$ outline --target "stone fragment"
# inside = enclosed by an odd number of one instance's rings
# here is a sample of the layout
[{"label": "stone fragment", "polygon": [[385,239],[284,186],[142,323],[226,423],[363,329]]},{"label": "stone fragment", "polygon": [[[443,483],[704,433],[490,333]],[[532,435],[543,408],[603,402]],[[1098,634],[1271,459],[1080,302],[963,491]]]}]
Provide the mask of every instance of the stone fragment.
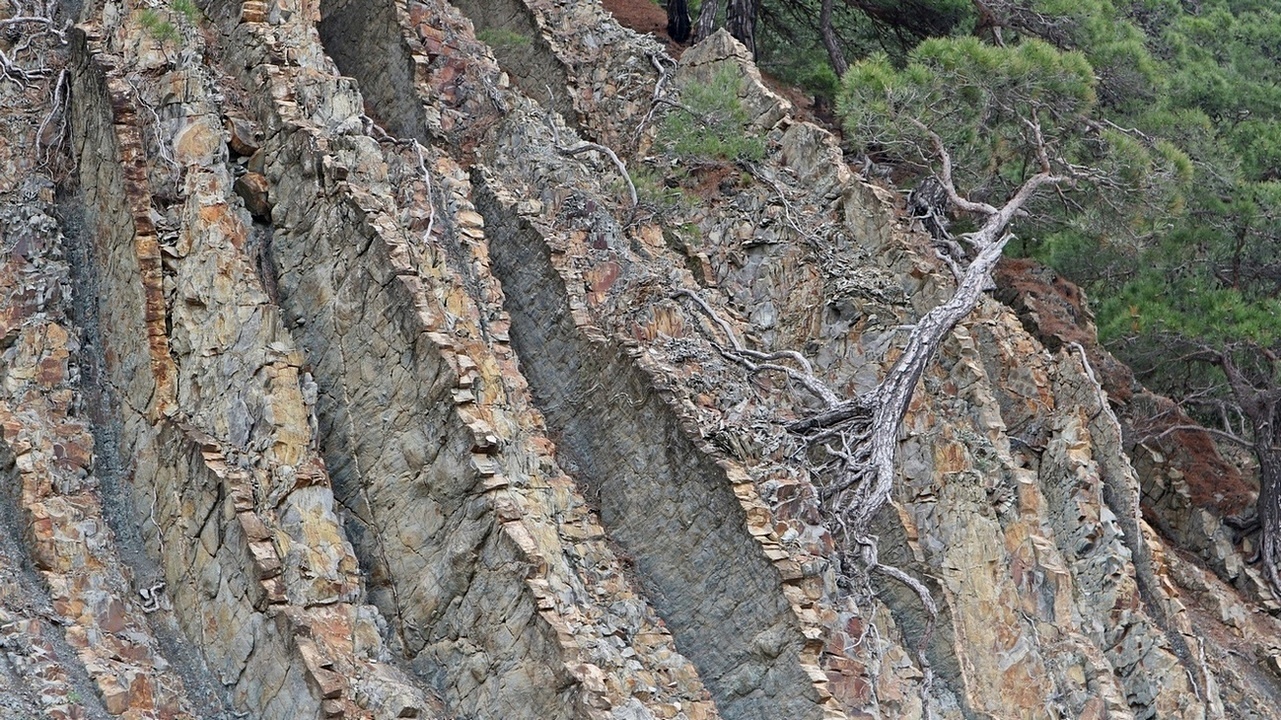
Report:
[{"label": "stone fragment", "polygon": [[118,685],[102,691],[102,699],[107,712],[117,715],[121,715],[130,708],[130,694],[129,689]]},{"label": "stone fragment", "polygon": [[241,197],[245,204],[246,208],[255,219],[266,222],[270,222],[271,218],[272,205],[269,199],[269,184],[266,177],[260,173],[249,172],[238,178],[234,184],[234,189],[237,195]]},{"label": "stone fragment", "polygon": [[202,119],[198,119],[184,127],[177,137],[174,143],[174,158],[176,162],[183,164],[194,164],[206,166],[214,162],[218,156],[221,143],[221,138],[216,125]]},{"label": "stone fragment", "polygon": [[225,116],[223,122],[228,135],[228,148],[236,155],[244,157],[251,157],[259,150],[258,135],[259,135],[256,124],[246,119],[230,116]]}]

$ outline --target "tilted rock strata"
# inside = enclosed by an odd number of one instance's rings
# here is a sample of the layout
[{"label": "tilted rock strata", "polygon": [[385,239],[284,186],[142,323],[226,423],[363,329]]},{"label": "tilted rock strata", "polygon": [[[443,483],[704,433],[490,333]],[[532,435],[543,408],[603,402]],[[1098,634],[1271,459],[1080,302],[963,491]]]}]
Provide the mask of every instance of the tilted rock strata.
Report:
[{"label": "tilted rock strata", "polygon": [[1234,543],[1235,532],[1224,520],[1253,513],[1254,494],[1240,470],[1221,455],[1210,433],[1200,429],[1173,402],[1138,385],[1132,373],[1098,342],[1097,333],[1085,296],[1080,289],[1048,268],[1029,260],[1005,260],[997,270],[998,296],[1015,310],[1026,329],[1051,348],[1075,343],[1084,349],[1125,430],[1125,451],[1130,455],[1142,485],[1142,508],[1145,518],[1175,545],[1197,553],[1221,578],[1231,582],[1272,611],[1279,609],[1260,572],[1243,561],[1254,551],[1248,540],[1239,550]]},{"label": "tilted rock strata", "polygon": [[[450,63],[470,87],[491,89],[507,112],[477,149],[493,172],[474,173],[478,210],[487,218],[485,236],[512,315],[511,333],[527,377],[560,442],[561,455],[599,503],[605,527],[635,561],[643,586],[655,588],[655,602],[681,648],[697,665],[722,711],[737,717],[814,716],[829,712],[816,659],[817,632],[807,639],[799,628],[779,571],[770,566],[773,557],[798,581],[802,575],[769,538],[768,514],[745,478],[703,451],[698,431],[661,391],[662,382],[633,342],[603,335],[591,325],[577,266],[618,276],[615,247],[626,242],[622,225],[610,215],[614,201],[580,163],[557,156],[555,143],[574,144],[572,131],[540,124],[542,113],[526,99],[502,89],[502,74],[492,65],[441,51],[435,58],[412,41],[429,36],[419,25],[411,35],[393,26],[381,32],[410,39],[407,53],[428,80],[414,89],[426,103],[435,95],[430,72],[433,63]],[[398,91],[367,59],[354,68],[378,108],[392,108]],[[330,29],[335,43],[378,32],[367,23],[346,34]],[[386,121],[390,127],[412,127],[412,120],[393,116]],[[387,59],[390,68],[410,65],[394,55]],[[593,397],[626,398],[601,407]],[[808,692],[804,683],[820,681]]]},{"label": "tilted rock strata", "polygon": [[[0,632],[7,678],[0,674],[0,713],[7,717],[87,718],[110,715],[131,718],[189,718],[195,715],[179,670],[166,658],[151,619],[150,586],[127,566],[105,510],[94,441],[79,388],[82,357],[79,333],[72,318],[73,284],[60,223],[54,218],[54,164],[36,162],[38,155],[5,154],[5,162],[16,162],[16,174],[0,182],[0,222],[3,226],[3,262],[0,266],[0,329],[4,350],[0,360],[0,462],[3,466],[5,540],[0,551]],[[36,149],[37,132],[52,108],[43,103],[13,103],[11,84],[0,90],[6,112],[0,120],[0,128],[18,151]],[[10,703],[10,690],[30,701],[26,708]],[[57,73],[64,57],[48,58]]]},{"label": "tilted rock strata", "polygon": [[[902,479],[878,526],[880,557],[926,582],[942,610],[928,639],[920,598],[896,581],[848,585],[808,468],[779,422],[808,412],[807,398],[772,374],[750,376],[716,350],[725,339],[680,293],[696,292],[753,348],[801,350],[843,395],[870,389],[897,353],[903,326],[951,291],[924,237],[896,219],[893,196],[854,177],[827,132],[792,119],[735,43],[722,33],[673,62],[591,3],[245,3],[213,0],[191,15],[156,7],[87,6],[74,45],[72,121],[81,194],[62,201],[70,218],[82,207],[87,227],[64,241],[52,225],[42,254],[7,246],[6,383],[0,406],[13,475],[0,520],[21,542],[0,546],[0,573],[38,591],[29,603],[0,591],[1,675],[32,683],[32,692],[0,692],[0,708],[35,717],[119,716],[712,718],[841,717],[1265,717],[1277,692],[1276,621],[1164,544],[1139,516],[1139,483],[1090,362],[1068,345],[1047,352],[1003,305],[988,300],[951,335],[908,412],[901,451]],[[698,168],[684,182],[702,194],[695,208],[632,209],[615,163],[578,145],[581,138],[610,147],[633,169],[656,137],[650,98],[728,72],[739,79],[739,101],[770,151],[760,164]],[[83,336],[64,317],[30,310],[78,296]],[[77,253],[70,276],[54,262],[61,242]],[[1178,503],[1163,504],[1162,527],[1180,521]],[[82,414],[75,370],[88,380]]]},{"label": "tilted rock strata", "polygon": [[[199,638],[210,672],[227,688],[234,706],[270,717],[398,717],[418,715],[430,707],[421,689],[386,661],[374,608],[360,603],[361,582],[355,557],[339,524],[324,465],[313,450],[299,369],[301,362],[247,259],[248,218],[231,205],[231,181],[216,110],[201,89],[207,83],[198,55],[175,66],[157,61],[154,39],[129,35],[129,25],[102,27],[91,21],[77,27],[74,117],[89,227],[97,231],[90,262],[96,263],[97,317],[106,365],[123,417],[118,449],[130,472],[129,493],[149,550],[160,563],[177,618],[189,638]],[[161,124],[154,108],[167,104],[175,121]],[[160,71],[160,82],[140,83],[138,73]]]},{"label": "tilted rock strata", "polygon": [[[517,716],[590,717],[643,712],[658,717],[714,717],[693,668],[672,648],[670,638],[631,587],[570,480],[556,468],[507,344],[501,297],[486,268],[480,216],[470,207],[468,182],[456,165],[430,148],[381,145],[364,132],[360,97],[322,63],[273,63],[273,38],[278,32],[289,43],[314,42],[312,26],[299,14],[293,24],[258,24],[247,14],[226,25],[228,52],[259,53],[269,61],[250,69],[243,81],[269,89],[254,106],[268,140],[262,149],[275,203],[271,248],[279,273],[279,293],[295,332],[314,364],[320,392],[321,433],[341,501],[351,509],[356,543],[370,567],[374,595],[391,622],[397,648],[423,676],[440,678],[447,705],[465,713],[496,712]],[[300,102],[272,101],[292,94]]]}]

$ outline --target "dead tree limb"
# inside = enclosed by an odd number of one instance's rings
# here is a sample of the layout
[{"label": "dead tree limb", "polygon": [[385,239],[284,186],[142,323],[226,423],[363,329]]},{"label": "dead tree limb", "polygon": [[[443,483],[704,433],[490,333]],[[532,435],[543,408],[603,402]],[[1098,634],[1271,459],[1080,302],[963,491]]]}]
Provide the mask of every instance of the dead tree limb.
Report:
[{"label": "dead tree limb", "polygon": [[426,165],[425,147],[416,139],[412,138],[406,139],[395,137],[382,128],[373,118],[366,114],[362,114],[360,118],[365,132],[373,137],[380,143],[387,143],[396,147],[409,146],[414,150],[417,169],[424,182],[428,201],[428,223],[422,237],[424,244],[430,243],[436,219],[436,211],[433,186],[430,173]]},{"label": "dead tree limb", "polygon": [[58,45],[67,45],[66,33],[70,26],[69,22],[61,27],[55,24],[53,8],[41,10],[45,14],[27,14],[21,4],[16,4],[15,15],[0,20],[0,30],[25,32],[25,38],[7,53],[0,49],[0,81],[7,80],[25,88],[34,80],[50,78],[58,71],[50,65],[42,63],[33,67],[24,67],[20,62],[25,55],[32,54],[39,60],[44,52],[39,50],[32,51],[32,46],[35,41],[48,37],[54,38]]},{"label": "dead tree limb", "polygon": [[[806,435],[855,421],[872,412],[865,441],[870,447],[870,467],[849,468],[849,472],[869,482],[849,482],[851,487],[835,499],[834,513],[843,518],[845,528],[858,538],[867,534],[871,519],[889,498],[895,476],[895,462],[899,431],[917,384],[942,342],[956,325],[977,305],[1010,236],[1004,233],[1009,223],[1040,187],[1065,181],[1065,177],[1043,172],[1028,179],[1005,205],[998,209],[979,203],[970,203],[971,207],[992,208],[982,227],[965,238],[981,250],[968,267],[951,298],[928,312],[913,326],[902,354],[878,386],[866,396],[845,401],[824,411],[792,423],[787,428],[796,434]],[[950,195],[957,195],[948,172],[942,179]]]},{"label": "dead tree limb", "polygon": [[[586,152],[597,152],[609,158],[620,174],[628,189],[632,208],[635,209],[640,204],[636,188],[624,163],[612,149],[597,143],[581,140],[575,145],[571,147],[562,145],[559,131],[553,118],[549,116],[548,123],[553,135],[553,143],[556,150],[564,156],[571,157]],[[548,89],[549,96],[551,93],[549,87]]]},{"label": "dead tree limb", "polygon": [[[729,342],[729,347],[714,342],[718,351],[726,358],[741,365],[753,374],[768,371],[781,372],[800,384],[829,408],[840,403],[839,398],[814,374],[812,366],[806,358],[796,351],[787,350],[765,353],[745,348],[729,324],[717,314],[706,301],[691,291],[682,289],[675,292],[674,297],[685,297],[694,302],[698,309],[718,326]],[[776,360],[790,360],[799,365],[800,369],[777,364]]]}]

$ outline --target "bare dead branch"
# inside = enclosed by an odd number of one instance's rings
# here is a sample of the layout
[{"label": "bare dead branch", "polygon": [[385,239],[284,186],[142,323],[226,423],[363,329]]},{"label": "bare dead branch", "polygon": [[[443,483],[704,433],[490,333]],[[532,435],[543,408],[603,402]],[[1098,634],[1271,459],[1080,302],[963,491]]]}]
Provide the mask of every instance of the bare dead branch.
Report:
[{"label": "bare dead branch", "polygon": [[[68,79],[68,71],[64,68],[59,73],[53,86],[49,112],[44,116],[36,132],[37,144],[43,164],[48,164],[56,151],[62,146],[67,134]],[[53,130],[55,120],[58,124],[57,129]]]},{"label": "bare dead branch", "polygon": [[[32,44],[38,40],[49,37],[56,39],[59,45],[67,45],[66,33],[70,26],[69,22],[60,27],[55,24],[51,7],[48,16],[23,14],[21,8],[18,15],[0,21],[0,29],[37,25],[38,31],[28,31],[21,44],[11,48],[9,54],[0,49],[0,80],[8,80],[25,88],[34,80],[52,77],[56,69],[43,62],[35,67],[25,68],[17,62],[31,50]],[[44,60],[38,52],[36,60]]]},{"label": "bare dead branch", "polygon": [[418,168],[425,182],[427,194],[428,214],[428,223],[423,235],[423,242],[426,243],[430,242],[435,222],[435,205],[431,177],[425,163],[422,145],[417,140],[413,140],[413,146],[416,156]]},{"label": "bare dead branch", "polygon": [[396,146],[408,146],[414,149],[417,167],[426,187],[428,202],[428,223],[423,235],[423,243],[430,242],[436,218],[436,209],[433,194],[433,185],[430,173],[426,165],[423,145],[415,138],[404,139],[393,136],[378,124],[373,118],[363,113],[360,117],[365,132],[373,137],[380,143],[386,143]]},{"label": "bare dead branch", "polygon": [[1024,123],[1027,124],[1033,133],[1033,146],[1039,162],[1042,173],[1050,174],[1052,170],[1043,133],[1035,107],[1032,108],[1032,117],[1023,119]]},{"label": "bare dead branch", "polygon": [[940,163],[941,167],[939,178],[951,202],[958,208],[967,212],[974,212],[983,215],[994,215],[999,211],[993,206],[986,203],[971,201],[960,196],[954,184],[952,162],[951,156],[939,135],[915,118],[910,118],[911,122],[929,138]]},{"label": "bare dead branch", "polygon": [[[728,359],[743,366],[753,373],[768,371],[780,372],[799,383],[828,407],[839,404],[839,398],[825,384],[814,375],[812,365],[799,353],[788,350],[765,353],[745,348],[728,322],[717,313],[707,302],[692,291],[682,289],[674,293],[675,297],[684,297],[692,300],[699,310],[717,325],[730,343],[728,348],[718,343],[714,343],[720,353]],[[779,359],[789,359],[801,366],[800,370],[787,366],[767,362]]]},{"label": "bare dead branch", "polygon": [[1246,448],[1250,448],[1254,445],[1248,440],[1234,433],[1226,431],[1194,424],[1182,424],[1169,427],[1161,432],[1145,436],[1138,442],[1142,443],[1159,441],[1176,432],[1185,431],[1202,431]]},{"label": "bare dead branch", "polygon": [[812,234],[807,232],[801,228],[795,219],[790,202],[783,188],[773,177],[769,177],[754,164],[740,160],[739,165],[746,169],[756,179],[771,186],[780,199],[784,212],[784,221],[796,234],[798,238],[809,240]]},{"label": "bare dead branch", "polygon": [[[587,152],[597,152],[609,158],[617,169],[628,189],[632,209],[636,208],[640,204],[637,191],[624,163],[612,149],[600,144],[579,139],[579,144],[572,147],[568,147],[561,144],[559,131],[553,118],[548,116],[548,124],[553,134],[553,141],[555,149],[561,154],[570,157]],[[548,89],[548,95],[552,95],[549,87]]]}]

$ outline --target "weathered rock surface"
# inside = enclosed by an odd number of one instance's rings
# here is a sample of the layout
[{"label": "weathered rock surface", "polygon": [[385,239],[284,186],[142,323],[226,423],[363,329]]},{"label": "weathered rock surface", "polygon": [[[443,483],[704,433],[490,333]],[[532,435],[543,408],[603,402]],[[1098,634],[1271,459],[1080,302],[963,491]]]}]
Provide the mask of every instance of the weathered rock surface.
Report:
[{"label": "weathered rock surface", "polygon": [[[821,481],[781,426],[809,408],[781,376],[747,373],[717,350],[728,329],[759,350],[799,350],[830,385],[850,394],[872,387],[898,351],[903,326],[948,295],[952,281],[887,192],[852,175],[828,132],[792,117],[729,35],[717,34],[674,61],[591,2],[200,0],[198,9],[88,1],[63,47],[50,40],[47,76],[0,80],[0,221],[5,229],[0,264],[0,716],[19,718],[762,718],[1267,718],[1281,696],[1278,607],[1223,524],[1249,504],[1249,487],[1222,457],[1138,421],[1162,407],[1097,347],[1080,294],[1021,275],[956,329],[922,383],[905,423],[896,496],[878,521],[880,559],[924,581],[941,611],[931,622],[916,592],[845,566],[818,499]],[[748,166],[711,163],[671,182],[699,188],[698,202],[662,210],[633,207],[607,147],[636,169],[655,140],[652,98],[729,73],[766,158]],[[74,172],[55,162],[49,119],[68,126]],[[725,321],[711,324],[687,298],[693,293]]]}]

